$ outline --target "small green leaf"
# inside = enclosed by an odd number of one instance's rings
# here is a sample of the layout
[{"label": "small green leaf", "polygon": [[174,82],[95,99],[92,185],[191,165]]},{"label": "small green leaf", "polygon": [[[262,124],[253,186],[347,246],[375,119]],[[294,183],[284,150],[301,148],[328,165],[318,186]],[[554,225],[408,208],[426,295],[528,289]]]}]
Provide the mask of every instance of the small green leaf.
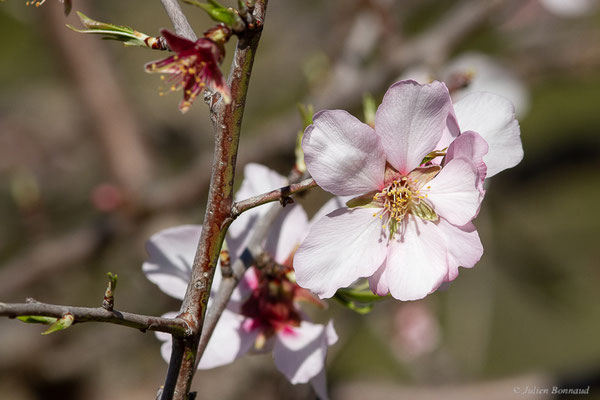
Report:
[{"label": "small green leaf", "polygon": [[40,316],[31,315],[27,316],[19,316],[16,318],[23,322],[28,323],[35,323],[46,324],[46,325],[54,323],[57,321],[57,318],[52,317]]},{"label": "small green leaf", "polygon": [[91,19],[84,14],[78,11],[77,13],[82,23],[86,29],[79,29],[67,24],[66,26],[70,29],[76,32],[90,34],[95,34],[104,35],[104,39],[116,40],[123,42],[127,46],[149,47],[146,39],[151,38],[150,36],[137,31],[130,27],[101,22]]},{"label": "small green leaf", "polygon": [[208,0],[208,3],[203,3],[199,1],[195,0],[183,0],[183,2],[192,5],[202,8],[208,15],[212,19],[217,22],[221,22],[231,27],[236,23],[236,20],[240,18],[233,9],[225,7],[216,1],[212,0]]},{"label": "small green leaf", "polygon": [[111,286],[112,291],[114,292],[115,288],[116,290],[118,279],[118,275],[110,272],[109,271],[106,275],[108,276]]},{"label": "small green leaf", "polygon": [[42,333],[42,335],[46,335],[57,331],[66,329],[71,326],[74,321],[74,318],[72,314],[68,313],[53,323],[46,331]]}]

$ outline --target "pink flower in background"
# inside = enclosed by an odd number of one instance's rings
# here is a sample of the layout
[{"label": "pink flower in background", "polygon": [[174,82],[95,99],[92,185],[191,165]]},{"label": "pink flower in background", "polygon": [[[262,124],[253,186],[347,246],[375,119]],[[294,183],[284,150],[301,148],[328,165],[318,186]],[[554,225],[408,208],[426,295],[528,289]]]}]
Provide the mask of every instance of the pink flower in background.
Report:
[{"label": "pink flower in background", "polygon": [[167,74],[171,75],[165,82],[170,85],[169,90],[174,91],[180,89],[184,90],[183,99],[178,106],[182,113],[186,113],[195,99],[207,86],[211,89],[220,93],[227,104],[231,101],[230,90],[226,83],[219,66],[224,56],[224,49],[211,39],[201,38],[194,42],[165,30],[161,30],[161,34],[165,39],[170,48],[176,54],[165,59],[148,63],[145,67],[146,72]]},{"label": "pink flower in background", "polygon": [[[320,398],[327,399],[326,381],[324,363],[328,347],[338,340],[331,320],[326,326],[309,322],[298,307],[298,302],[306,301],[322,305],[319,300],[294,282],[291,262],[293,252],[306,234],[309,223],[305,212],[300,205],[291,205],[286,208],[271,230],[264,244],[266,253],[272,257],[262,269],[251,267],[235,290],[226,310],[222,314],[199,365],[199,369],[209,369],[230,363],[247,353],[257,353],[272,352],[276,366],[292,384],[310,382]],[[146,245],[150,259],[142,266],[146,276],[164,292],[178,299],[183,299],[189,279],[196,248],[202,227],[188,225],[165,230],[153,236]],[[245,167],[245,179],[235,198],[242,199],[286,185],[286,179],[265,167],[251,163]],[[232,263],[236,260],[243,251],[254,224],[268,208],[260,207],[243,214],[232,224],[227,241]],[[160,351],[167,362],[171,352],[171,340],[168,334],[158,333],[157,337],[164,342]],[[218,269],[213,284],[213,294],[218,287],[221,277]],[[327,212],[334,208],[330,201]],[[165,316],[174,317],[177,313],[169,313]]]},{"label": "pink flower in background", "polygon": [[591,14],[598,5],[598,0],[593,0],[540,0],[542,5],[550,12],[560,17],[578,17]]},{"label": "pink flower in background", "polygon": [[303,144],[307,169],[322,188],[337,196],[355,196],[346,207],[333,211],[316,222],[295,255],[294,261],[297,283],[323,297],[332,297],[338,288],[348,286],[358,278],[368,277],[372,291],[380,295],[390,294],[399,300],[417,300],[436,290],[442,283],[456,278],[459,266],[472,268],[482,255],[483,248],[476,230],[471,221],[477,214],[483,197],[483,179],[519,162],[522,157],[519,128],[511,105],[507,100],[489,93],[478,93],[468,96],[453,106],[446,86],[438,81],[428,85],[420,85],[413,81],[400,81],[389,89],[376,113],[374,129],[342,110],[325,110],[314,115],[314,123],[306,129]]},{"label": "pink flower in background", "polygon": [[459,55],[451,60],[435,73],[433,69],[425,65],[417,65],[403,72],[402,79],[409,79],[424,83],[429,83],[435,80],[445,82],[449,89],[452,98],[455,103],[470,94],[478,92],[490,92],[504,97],[510,101],[514,107],[519,118],[527,114],[530,102],[528,89],[524,83],[511,69],[504,65],[501,61],[483,53],[467,52]]},{"label": "pink flower in background", "polygon": [[393,351],[399,358],[405,361],[411,361],[427,355],[433,352],[439,344],[441,335],[439,323],[434,314],[426,303],[420,302],[412,303],[401,303],[402,305],[395,310],[393,317],[393,332],[390,343]]}]

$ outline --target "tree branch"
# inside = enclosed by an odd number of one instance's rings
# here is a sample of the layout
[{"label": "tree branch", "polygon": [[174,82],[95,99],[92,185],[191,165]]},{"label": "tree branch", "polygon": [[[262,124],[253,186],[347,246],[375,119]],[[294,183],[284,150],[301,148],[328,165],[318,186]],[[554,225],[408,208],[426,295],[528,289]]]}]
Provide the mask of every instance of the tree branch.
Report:
[{"label": "tree branch", "polygon": [[[197,351],[213,278],[221,247],[228,227],[232,219],[230,218],[233,201],[233,183],[241,126],[250,76],[261,33],[268,0],[261,0],[256,3],[253,14],[256,24],[254,29],[247,29],[241,33],[233,57],[232,66],[228,80],[231,92],[232,101],[228,105],[214,95],[208,95],[207,100],[211,107],[211,118],[215,131],[215,150],[207,206],[202,231],[193,265],[191,277],[179,315],[188,322],[194,334],[183,341],[183,346],[177,351],[184,352],[173,392],[173,399],[183,400],[187,397],[196,368]],[[165,394],[161,397],[167,400],[171,388],[165,385]],[[172,379],[165,383],[172,384]]]},{"label": "tree branch", "polygon": [[298,183],[291,183],[290,185],[240,201],[233,204],[231,212],[231,217],[234,219],[238,217],[241,213],[253,208],[270,202],[279,201],[284,205],[286,204],[286,199],[290,197],[293,194],[304,191],[310,188],[317,186],[317,183],[311,178],[310,178]]},{"label": "tree branch", "polygon": [[193,41],[197,41],[197,37],[182,10],[177,0],[160,0],[167,13],[172,23],[177,34],[186,38]]},{"label": "tree branch", "polygon": [[32,300],[32,302],[12,304],[0,303],[0,316],[7,316],[11,318],[30,315],[60,318],[67,313],[73,315],[75,323],[92,322],[103,322],[126,326],[138,329],[144,332],[148,330],[153,331],[165,332],[177,337],[185,337],[191,334],[191,330],[186,321],[180,318],[176,318],[172,319],[168,318],[148,316],[113,310],[109,311],[101,307],[97,308],[90,308],[48,304],[44,303],[36,302]]}]

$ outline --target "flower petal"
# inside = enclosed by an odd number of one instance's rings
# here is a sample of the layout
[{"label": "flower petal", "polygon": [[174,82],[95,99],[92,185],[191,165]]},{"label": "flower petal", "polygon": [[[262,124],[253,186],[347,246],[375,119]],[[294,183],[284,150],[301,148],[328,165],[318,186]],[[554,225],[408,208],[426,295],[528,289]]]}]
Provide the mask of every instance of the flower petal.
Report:
[{"label": "flower petal", "polygon": [[[276,172],[263,165],[253,163],[249,163],[244,168],[244,178],[240,187],[235,196],[235,200],[239,201],[288,185],[288,180]],[[231,225],[228,230],[227,243],[230,252],[235,258],[239,257],[241,252],[245,249],[248,240],[252,229],[257,220],[268,211],[269,206],[260,206],[242,213]]]},{"label": "flower petal", "polygon": [[293,251],[297,248],[308,233],[308,218],[305,211],[300,204],[287,205],[273,224],[270,229],[265,242],[264,248],[267,253],[273,256],[276,262],[283,264],[289,259]]},{"label": "flower petal", "polygon": [[407,80],[398,82],[391,86],[386,93],[382,102],[377,111],[375,119],[375,127],[377,135],[379,135],[389,163],[401,173],[405,175],[415,168],[419,166],[424,157],[433,150],[439,141],[446,126],[448,117],[451,112],[452,106],[448,90],[443,83],[435,82],[423,86],[414,81]]},{"label": "flower petal", "polygon": [[209,369],[228,364],[245,354],[251,349],[255,342],[258,330],[247,331],[242,325],[245,317],[225,309],[214,330],[198,366],[198,369]]},{"label": "flower petal", "polygon": [[302,321],[299,327],[290,328],[277,333],[277,339],[274,344],[273,353],[274,360],[277,367],[286,377],[292,384],[303,383],[307,383],[310,379],[315,377],[324,369],[326,356],[328,347],[337,341],[337,337],[331,321],[326,325],[314,324],[306,321]]},{"label": "flower petal", "polygon": [[342,110],[323,110],[314,115],[313,124],[307,127],[302,142],[307,169],[318,184],[325,190],[336,195],[355,195],[382,188],[385,165],[385,157],[379,139],[371,127],[363,123],[347,112]]},{"label": "flower petal", "polygon": [[328,214],[338,209],[346,207],[346,201],[344,197],[335,196],[328,200],[315,214],[311,219],[306,233],[308,234],[308,230],[319,220],[324,217]]},{"label": "flower petal", "polygon": [[319,400],[329,400],[327,388],[326,370],[324,367],[316,376],[310,379],[310,383],[316,395]]},{"label": "flower petal", "polygon": [[445,165],[437,176],[428,183],[429,192],[425,191],[437,214],[445,218],[450,222],[457,225],[464,225],[476,216],[478,210],[482,200],[482,196],[479,190],[478,172],[472,162],[464,158],[454,158]]},{"label": "flower petal", "polygon": [[195,42],[173,33],[166,29],[162,29],[160,32],[167,42],[171,51],[176,52],[174,53],[179,53],[183,51],[189,50],[193,48],[195,44]]},{"label": "flower petal", "polygon": [[[169,364],[172,351],[172,337],[170,334],[163,332],[155,332],[155,336],[164,343],[161,346],[161,355],[164,360]],[[177,317],[178,313],[176,312],[169,312],[161,316],[164,318],[173,318]]]},{"label": "flower petal", "polygon": [[369,285],[372,292],[380,296],[386,296],[389,292],[389,287],[385,278],[385,273],[386,265],[385,260],[384,262],[371,277],[368,278]]},{"label": "flower petal", "polygon": [[472,268],[480,259],[483,253],[483,247],[475,226],[471,222],[463,226],[457,226],[452,224],[441,218],[437,226],[446,238],[448,250],[448,261],[449,267],[448,274],[444,281],[453,281],[458,275],[458,267]]},{"label": "flower petal", "polygon": [[448,274],[447,260],[446,239],[435,223],[414,217],[409,217],[403,233],[398,235],[390,243],[384,276],[392,296],[399,300],[415,300],[423,298],[430,293],[436,290]]},{"label": "flower petal", "polygon": [[196,250],[201,233],[201,226],[197,225],[184,225],[161,231],[153,236],[146,242],[146,249],[149,255],[148,259],[142,266],[143,271],[148,279],[157,285],[165,293],[175,298],[182,300],[185,294],[191,274],[192,267]]},{"label": "flower petal", "polygon": [[384,237],[380,219],[373,217],[373,209],[353,209],[341,208],[329,214],[315,223],[312,227],[306,239],[295,253],[294,266],[297,283],[301,286],[311,290],[323,298],[333,296],[337,289],[348,286],[358,278],[372,275],[382,263],[386,254],[386,238]]},{"label": "flower petal", "polygon": [[478,188],[482,196],[485,194],[484,182],[487,171],[487,167],[482,159],[488,153],[488,144],[478,133],[471,131],[466,131],[453,141],[448,148],[444,160],[444,164],[446,164],[454,158],[465,158],[472,161],[478,172]]},{"label": "flower petal", "polygon": [[500,96],[491,93],[479,92],[467,96],[454,105],[456,116],[462,131],[474,131],[480,134],[489,145],[489,150],[483,160],[487,166],[487,177],[490,177],[505,169],[510,168],[518,164],[523,159],[523,150],[520,137],[520,130],[518,122],[515,118],[514,109],[510,101]]}]

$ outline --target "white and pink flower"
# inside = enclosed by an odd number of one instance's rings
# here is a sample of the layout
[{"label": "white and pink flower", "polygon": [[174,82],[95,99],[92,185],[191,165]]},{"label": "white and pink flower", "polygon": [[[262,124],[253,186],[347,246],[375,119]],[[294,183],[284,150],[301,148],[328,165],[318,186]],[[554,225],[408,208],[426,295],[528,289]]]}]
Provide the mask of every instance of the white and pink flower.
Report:
[{"label": "white and pink flower", "polygon": [[[325,371],[325,359],[328,347],[338,340],[331,321],[325,325],[310,323],[298,307],[298,301],[307,301],[321,305],[320,301],[306,290],[299,286],[289,277],[293,276],[291,262],[293,253],[308,231],[309,222],[302,207],[294,204],[286,207],[270,231],[264,244],[266,253],[272,257],[261,269],[249,268],[233,295],[215,328],[198,368],[207,369],[228,364],[245,354],[272,352],[276,366],[292,384],[310,382],[320,398],[327,399]],[[201,232],[201,226],[188,225],[165,230],[151,237],[147,245],[149,260],[142,266],[147,278],[159,286],[162,291],[178,299],[183,299],[189,279],[196,248]],[[262,193],[287,184],[286,179],[265,167],[257,164],[248,164],[245,169],[245,179],[235,198],[241,199]],[[259,207],[242,214],[232,225],[226,239],[232,263],[241,255],[256,221],[269,208]],[[157,337],[164,342],[161,349],[162,357],[168,362],[171,352],[171,340],[168,334],[158,333]],[[218,287],[221,272],[217,270],[213,283],[213,294]],[[174,317],[177,313],[169,313],[164,316]],[[334,208],[329,202],[329,211]]]},{"label": "white and pink flower", "polygon": [[456,278],[459,266],[470,268],[478,262],[484,250],[472,220],[477,215],[484,193],[482,180],[519,163],[523,155],[519,128],[512,105],[505,98],[489,93],[473,93],[453,105],[446,86],[438,81],[424,86],[412,81],[400,81],[389,89],[377,111],[373,129],[343,110],[327,110],[317,113],[304,135],[303,146],[307,168],[319,186],[337,196],[352,196],[346,207],[335,210],[317,221],[294,256],[297,283],[323,297],[332,297],[339,288],[348,286],[359,278],[368,278],[372,291],[380,296],[389,293],[399,300],[417,300],[436,290],[442,283]]}]

